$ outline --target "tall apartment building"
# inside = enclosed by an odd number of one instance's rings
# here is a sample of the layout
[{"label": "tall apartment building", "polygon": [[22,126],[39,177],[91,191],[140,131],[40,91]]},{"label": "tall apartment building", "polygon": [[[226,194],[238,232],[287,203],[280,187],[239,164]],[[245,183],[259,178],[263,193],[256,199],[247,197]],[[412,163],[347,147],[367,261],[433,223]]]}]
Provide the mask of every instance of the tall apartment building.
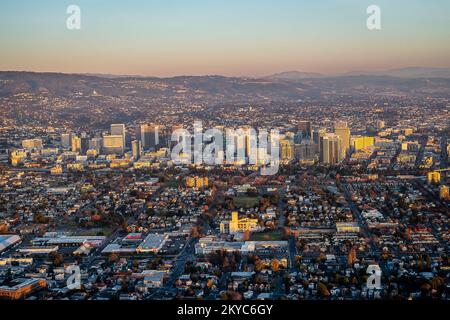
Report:
[{"label": "tall apartment building", "polygon": [[123,146],[125,149],[126,143],[126,132],[125,125],[123,124],[111,124],[110,128],[110,132],[111,136],[114,136],[121,135],[123,139]]},{"label": "tall apartment building", "polygon": [[346,153],[349,151],[350,147],[350,130],[348,127],[347,122],[336,122],[334,126],[334,131],[336,135],[340,136],[341,140],[341,146],[342,158],[345,158]]},{"label": "tall apartment building", "polygon": [[342,145],[342,140],[340,136],[332,133],[328,133],[320,139],[320,161],[324,163],[332,165],[341,162],[343,158]]}]

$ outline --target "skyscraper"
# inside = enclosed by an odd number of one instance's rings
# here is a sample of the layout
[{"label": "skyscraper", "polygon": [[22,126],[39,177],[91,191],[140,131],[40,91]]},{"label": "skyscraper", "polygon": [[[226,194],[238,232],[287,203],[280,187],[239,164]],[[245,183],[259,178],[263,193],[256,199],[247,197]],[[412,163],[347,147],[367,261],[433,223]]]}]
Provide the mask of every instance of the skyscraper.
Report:
[{"label": "skyscraper", "polygon": [[281,160],[289,161],[293,159],[294,157],[294,146],[291,140],[285,139],[281,139],[280,142],[280,156]]},{"label": "skyscraper", "polygon": [[71,143],[71,148],[73,152],[75,152],[80,153],[81,151],[81,138],[80,138],[77,136],[72,136]]},{"label": "skyscraper", "polygon": [[308,139],[304,139],[298,147],[299,147],[299,160],[304,161],[309,161],[314,160],[316,152],[316,150],[315,152],[316,147],[312,140]]},{"label": "skyscraper", "polygon": [[343,159],[350,148],[350,130],[348,127],[347,122],[336,122],[334,126],[334,131],[336,135],[340,136],[341,140],[341,152],[342,152],[341,156]]},{"label": "skyscraper", "polygon": [[61,136],[61,147],[67,149],[71,148],[71,140],[72,134],[70,133],[62,133]]},{"label": "skyscraper", "polygon": [[156,149],[159,144],[159,126],[156,126],[148,124],[142,124],[139,128],[137,136],[137,139],[140,140],[144,149]]},{"label": "skyscraper", "polygon": [[313,142],[316,146],[316,152],[318,153],[320,150],[320,143],[321,137],[325,136],[326,134],[326,130],[324,129],[320,129],[316,128],[318,129],[314,129],[313,134]]},{"label": "skyscraper", "polygon": [[320,161],[324,163],[332,165],[338,163],[343,160],[342,153],[342,142],[341,137],[333,133],[329,133],[322,137],[320,141]]},{"label": "skyscraper", "polygon": [[307,138],[311,138],[312,133],[311,122],[309,121],[300,121],[298,124],[298,133],[301,133],[302,139]]},{"label": "skyscraper", "polygon": [[125,149],[126,141],[126,132],[125,125],[123,124],[111,124],[110,132],[111,136],[120,135],[123,137],[123,146]]},{"label": "skyscraper", "polygon": [[158,146],[161,147],[168,147],[170,143],[171,136],[171,132],[164,126],[159,126],[158,124]]},{"label": "skyscraper", "polygon": [[142,145],[141,141],[137,140],[133,140],[132,143],[132,154],[134,158],[136,160],[140,158],[141,154]]},{"label": "skyscraper", "polygon": [[80,153],[84,155],[87,151],[89,148],[89,138],[86,136],[82,136],[80,139]]},{"label": "skyscraper", "polygon": [[123,154],[124,152],[124,140],[122,135],[107,135],[103,137],[103,153],[108,154]]}]

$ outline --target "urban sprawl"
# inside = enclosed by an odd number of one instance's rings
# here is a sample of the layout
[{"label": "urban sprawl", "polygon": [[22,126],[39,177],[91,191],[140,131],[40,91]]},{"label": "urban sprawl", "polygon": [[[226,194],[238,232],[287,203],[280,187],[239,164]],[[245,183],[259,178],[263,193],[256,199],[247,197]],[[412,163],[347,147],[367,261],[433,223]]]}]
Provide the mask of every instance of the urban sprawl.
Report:
[{"label": "urban sprawl", "polygon": [[[108,112],[86,111],[86,123],[69,123],[60,119],[51,122],[50,104],[63,109],[62,98],[50,101],[45,92],[2,98],[3,109],[0,136],[0,299],[77,300],[222,299],[226,300],[279,299],[301,300],[327,299],[331,300],[449,298],[450,288],[448,159],[450,150],[446,132],[450,116],[450,101],[444,99],[408,101],[406,97],[376,98],[364,104],[333,100],[332,106],[301,101],[303,114],[296,114],[294,104],[271,105],[275,115],[266,112],[268,105],[216,106],[214,110],[197,104],[185,106],[183,114],[176,114],[170,106],[148,117],[106,124]],[[271,150],[257,148],[246,135],[233,140],[242,153],[231,162],[210,164],[193,162],[194,153],[187,149],[178,155],[186,161],[174,161],[170,154],[177,142],[172,140],[172,132],[181,128],[192,131],[195,119],[203,121],[205,126],[222,130],[243,128],[247,126],[273,128],[279,131],[278,171],[271,175],[260,175]],[[381,271],[380,287],[368,287],[368,267],[376,265]],[[4,111],[26,104],[30,106],[28,115]],[[38,114],[32,105],[49,106]],[[91,112],[102,124],[92,124]],[[95,100],[100,94],[92,91],[89,96]],[[223,141],[225,151],[230,140]],[[257,161],[248,161],[252,154]]]}]

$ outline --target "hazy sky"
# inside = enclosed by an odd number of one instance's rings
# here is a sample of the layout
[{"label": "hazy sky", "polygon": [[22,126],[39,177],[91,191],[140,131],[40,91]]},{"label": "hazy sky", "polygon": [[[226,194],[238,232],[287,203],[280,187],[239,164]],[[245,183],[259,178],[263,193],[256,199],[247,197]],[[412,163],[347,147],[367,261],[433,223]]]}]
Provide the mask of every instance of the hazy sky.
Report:
[{"label": "hazy sky", "polygon": [[[331,73],[361,70],[375,70],[411,66],[431,66],[450,67],[450,1],[444,0],[199,0],[119,0],[0,0],[0,70],[18,70],[153,75],[158,76],[215,74],[256,76],[291,70]],[[369,31],[366,27],[366,8],[372,4],[380,5],[382,31]],[[76,3],[81,9],[81,30],[71,31],[66,28],[66,7]]]}]

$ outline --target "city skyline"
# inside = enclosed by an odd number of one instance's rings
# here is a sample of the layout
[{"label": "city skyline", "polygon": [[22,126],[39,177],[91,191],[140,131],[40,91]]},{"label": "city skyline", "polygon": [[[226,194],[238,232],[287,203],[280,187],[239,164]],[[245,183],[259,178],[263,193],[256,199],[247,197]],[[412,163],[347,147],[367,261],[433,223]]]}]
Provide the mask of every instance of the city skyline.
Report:
[{"label": "city skyline", "polygon": [[[291,70],[336,74],[357,71],[379,71],[413,66],[436,67],[450,67],[450,46],[447,40],[450,34],[450,23],[446,17],[450,4],[437,1],[376,1],[381,10],[381,30],[367,30],[366,23],[368,16],[366,10],[372,1],[330,1],[319,3],[300,1],[285,1],[281,4],[275,1],[249,1],[240,2],[208,1],[137,2],[126,4],[115,1],[83,1],[55,3],[51,1],[30,2],[24,1],[4,2],[0,16],[0,28],[9,32],[0,33],[0,40],[4,45],[0,57],[0,70],[156,76],[163,77],[182,75],[213,75],[258,77]],[[66,29],[67,6],[77,4],[81,10],[81,30]]]}]

